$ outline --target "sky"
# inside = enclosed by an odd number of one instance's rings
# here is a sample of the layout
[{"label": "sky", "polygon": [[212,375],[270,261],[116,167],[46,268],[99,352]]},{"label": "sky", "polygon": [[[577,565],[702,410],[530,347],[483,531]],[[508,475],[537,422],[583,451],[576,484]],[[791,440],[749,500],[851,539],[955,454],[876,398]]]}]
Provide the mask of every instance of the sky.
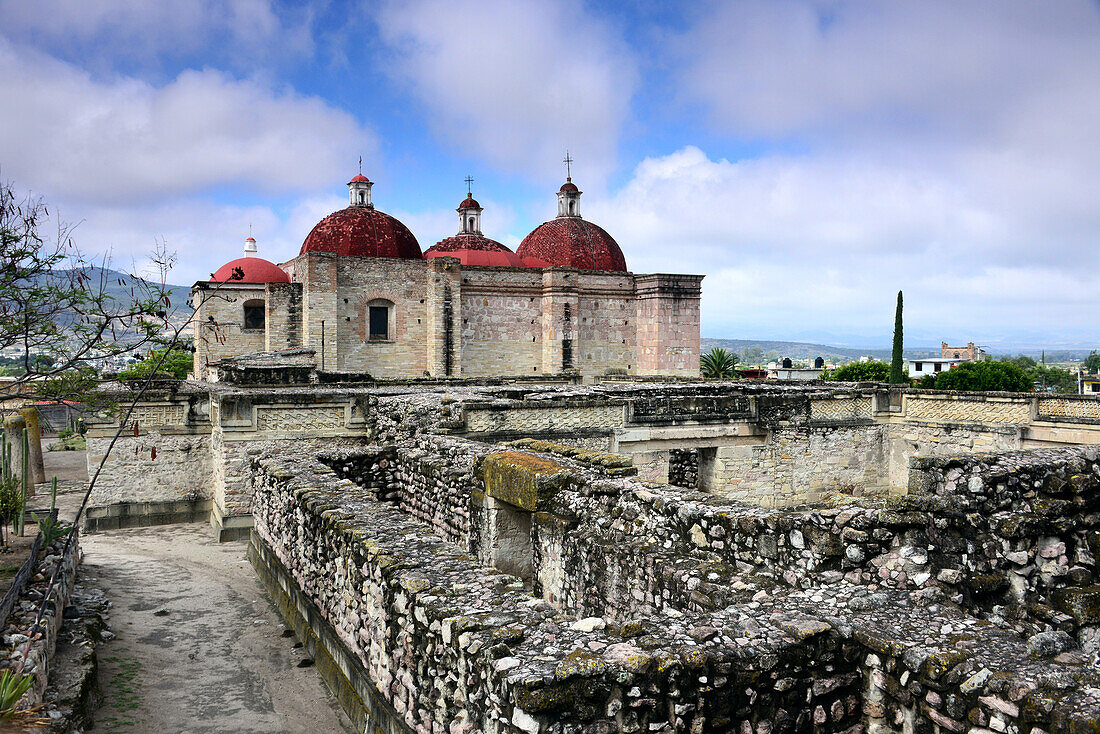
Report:
[{"label": "sky", "polygon": [[109,253],[115,266],[142,268],[159,241],[178,255],[171,282],[191,284],[239,254],[250,230],[270,261],[290,260],[319,218],[346,205],[346,182],[360,169],[374,181],[374,204],[408,224],[424,249],[459,230],[456,208],[472,175],[486,234],[515,249],[528,231],[554,215],[568,149],[583,215],[615,236],[632,271],[703,273],[702,336],[721,338],[808,340],[860,347],[889,345],[897,290],[904,290],[907,345],[974,342],[999,348],[1100,346],[1100,3],[1095,0],[729,0],[724,2],[424,0],[292,3],[263,0],[199,0],[159,3],[142,0],[0,0],[0,177],[47,201],[53,215],[76,226],[72,237],[87,254]]}]

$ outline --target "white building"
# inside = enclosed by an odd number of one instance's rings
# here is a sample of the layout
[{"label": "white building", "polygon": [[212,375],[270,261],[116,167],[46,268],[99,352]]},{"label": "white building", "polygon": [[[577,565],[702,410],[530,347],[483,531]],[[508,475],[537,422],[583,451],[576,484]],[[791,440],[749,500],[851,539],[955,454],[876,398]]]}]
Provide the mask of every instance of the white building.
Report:
[{"label": "white building", "polygon": [[907,369],[909,378],[920,379],[927,375],[934,375],[951,369],[960,364],[971,361],[970,359],[964,358],[933,357],[925,359],[915,359],[907,361]]}]

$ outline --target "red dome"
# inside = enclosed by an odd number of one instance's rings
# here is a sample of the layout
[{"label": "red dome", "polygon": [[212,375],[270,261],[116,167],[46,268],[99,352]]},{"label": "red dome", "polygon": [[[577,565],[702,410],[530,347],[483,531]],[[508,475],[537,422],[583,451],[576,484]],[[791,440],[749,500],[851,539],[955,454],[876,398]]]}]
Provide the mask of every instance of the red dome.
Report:
[{"label": "red dome", "polygon": [[349,183],[371,183],[368,178],[361,174],[357,174]]},{"label": "red dome", "polygon": [[[258,257],[243,257],[232,261],[224,265],[213,274],[210,281],[221,282],[252,283],[290,283],[290,278],[288,274],[272,262]],[[233,278],[235,268],[240,268],[243,272],[243,278],[239,279]]]},{"label": "red dome", "polygon": [[300,252],[330,252],[347,256],[400,258],[405,259],[422,259],[422,254],[418,242],[412,233],[397,219],[372,208],[357,206],[352,206],[331,214],[320,221],[307,236]]},{"label": "red dome", "polygon": [[500,250],[465,249],[442,251],[431,248],[425,253],[424,258],[445,257],[454,257],[459,259],[462,265],[479,266],[518,267],[526,267],[518,255],[506,249]]},{"label": "red dome", "polygon": [[529,257],[520,257],[524,267],[533,268],[542,268],[551,267],[551,264],[539,258],[527,256]]},{"label": "red dome", "polygon": [[615,240],[601,227],[578,217],[558,217],[542,224],[525,237],[516,252],[522,258],[536,257],[552,266],[565,266],[588,270],[627,271],[625,259]]},{"label": "red dome", "polygon": [[473,208],[480,209],[482,208],[476,200],[471,197],[467,197],[466,199],[461,202],[458,208],[460,209],[465,208]]},{"label": "red dome", "polygon": [[560,192],[575,192],[579,193],[578,187],[570,181],[565,182],[558,191]]},{"label": "red dome", "polygon": [[461,233],[456,235],[443,239],[425,251],[425,257],[430,253],[440,254],[462,250],[497,251],[511,253],[512,251],[502,244],[483,235],[474,233]]}]

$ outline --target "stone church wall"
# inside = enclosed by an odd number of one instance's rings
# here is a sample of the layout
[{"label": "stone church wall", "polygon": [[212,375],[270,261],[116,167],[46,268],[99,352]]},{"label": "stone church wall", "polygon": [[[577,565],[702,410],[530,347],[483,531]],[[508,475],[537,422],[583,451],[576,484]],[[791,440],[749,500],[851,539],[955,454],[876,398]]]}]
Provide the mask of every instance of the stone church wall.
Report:
[{"label": "stone church wall", "polygon": [[265,351],[266,345],[264,329],[244,329],[244,304],[249,301],[265,301],[265,286],[253,284],[232,284],[194,291],[195,307],[201,311],[194,325],[194,363],[193,373],[197,379],[204,379],[206,365],[228,357],[249,353]]},{"label": "stone church wall", "polygon": [[[428,368],[427,355],[430,309],[440,305],[429,301],[427,282],[430,273],[423,261],[410,261],[387,258],[370,258],[370,268],[363,267],[358,259],[341,258],[336,288],[337,302],[334,317],[337,327],[339,357],[335,369],[347,371],[363,371],[375,375],[399,378],[421,377]],[[368,304],[377,299],[393,303],[391,322],[392,333],[387,341],[372,342],[368,340]]]},{"label": "stone church wall", "polygon": [[466,377],[501,375],[542,375],[542,271],[523,268],[487,268],[463,267],[462,273],[461,316],[461,355],[462,375]]}]

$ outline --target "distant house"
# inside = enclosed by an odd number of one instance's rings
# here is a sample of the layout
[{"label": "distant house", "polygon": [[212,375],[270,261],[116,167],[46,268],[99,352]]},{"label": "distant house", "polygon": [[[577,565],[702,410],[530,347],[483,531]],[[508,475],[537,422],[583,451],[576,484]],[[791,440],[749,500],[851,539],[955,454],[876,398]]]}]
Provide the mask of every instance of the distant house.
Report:
[{"label": "distant house", "polygon": [[1081,371],[1078,376],[1079,390],[1080,394],[1100,394],[1100,375],[1090,375]]},{"label": "distant house", "polygon": [[941,342],[941,358],[961,359],[963,361],[979,361],[985,358],[986,354],[984,350],[980,346],[976,346],[974,342],[970,342],[964,347],[950,347],[947,342]]},{"label": "distant house", "polygon": [[910,378],[916,379],[920,379],[927,375],[934,375],[943,371],[949,370],[958,365],[972,360],[965,358],[942,358],[913,359],[909,361],[908,374]]},{"label": "distant house", "polygon": [[796,366],[794,361],[790,358],[784,358],[776,363],[769,363],[767,377],[773,379],[796,380],[813,380],[819,378],[824,368],[824,360],[821,356],[814,359],[814,367]]}]

